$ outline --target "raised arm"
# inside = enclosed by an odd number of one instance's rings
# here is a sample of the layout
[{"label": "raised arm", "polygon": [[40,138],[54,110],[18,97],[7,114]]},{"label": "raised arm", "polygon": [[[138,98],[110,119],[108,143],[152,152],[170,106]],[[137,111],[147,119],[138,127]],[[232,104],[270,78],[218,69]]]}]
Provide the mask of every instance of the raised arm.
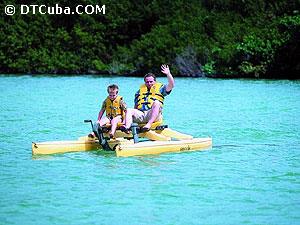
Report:
[{"label": "raised arm", "polygon": [[168,81],[168,85],[166,87],[166,91],[169,92],[174,88],[175,84],[175,83],[174,79],[171,73],[168,65],[163,64],[161,67],[161,72],[167,75]]}]

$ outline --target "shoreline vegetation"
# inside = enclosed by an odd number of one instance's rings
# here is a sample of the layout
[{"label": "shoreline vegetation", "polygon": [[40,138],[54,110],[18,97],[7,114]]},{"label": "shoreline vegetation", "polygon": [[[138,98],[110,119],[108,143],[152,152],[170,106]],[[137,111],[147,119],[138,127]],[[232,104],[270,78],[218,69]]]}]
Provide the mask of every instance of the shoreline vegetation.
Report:
[{"label": "shoreline vegetation", "polygon": [[[279,0],[275,1],[259,0],[240,1],[220,0],[193,0],[186,2],[179,0],[165,0],[147,1],[125,0],[121,1],[109,0],[105,2],[106,8],[106,15],[98,14],[64,15],[35,14],[29,13],[25,15],[16,14],[12,16],[7,16],[3,13],[0,18],[1,29],[0,38],[0,74],[19,74],[36,75],[41,74],[54,75],[80,74],[103,75],[142,76],[148,72],[153,72],[158,74],[161,63],[169,64],[173,75],[177,77],[241,78],[286,79],[300,79],[300,0]],[[38,2],[37,4],[54,5],[58,2],[51,0]],[[62,0],[59,5],[66,6],[71,6],[68,0]],[[89,5],[96,5],[100,3],[95,0],[89,0]],[[75,3],[85,5],[86,1],[80,0]],[[19,5],[23,2],[15,0],[12,4]],[[0,8],[4,9],[6,3],[0,3]]]}]

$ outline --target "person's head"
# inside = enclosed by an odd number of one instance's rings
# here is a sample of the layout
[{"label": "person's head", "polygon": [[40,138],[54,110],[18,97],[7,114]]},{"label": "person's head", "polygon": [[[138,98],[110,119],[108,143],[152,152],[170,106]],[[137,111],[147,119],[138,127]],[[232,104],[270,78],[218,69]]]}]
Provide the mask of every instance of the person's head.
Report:
[{"label": "person's head", "polygon": [[156,76],[152,73],[148,73],[144,76],[144,81],[146,86],[148,87],[146,88],[151,88],[156,82]]},{"label": "person's head", "polygon": [[107,88],[107,91],[110,99],[113,100],[115,100],[118,95],[118,93],[119,87],[117,85],[113,84],[111,86],[110,84]]}]

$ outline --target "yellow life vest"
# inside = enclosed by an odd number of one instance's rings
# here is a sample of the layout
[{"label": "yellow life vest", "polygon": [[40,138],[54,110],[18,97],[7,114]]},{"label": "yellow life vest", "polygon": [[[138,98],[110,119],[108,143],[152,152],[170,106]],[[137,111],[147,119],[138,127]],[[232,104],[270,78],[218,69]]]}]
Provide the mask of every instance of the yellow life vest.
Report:
[{"label": "yellow life vest", "polygon": [[117,116],[117,115],[121,115],[123,120],[125,117],[125,113],[121,106],[120,101],[124,98],[121,96],[117,96],[117,98],[116,99],[112,101],[109,97],[106,98],[105,103],[106,108],[105,109],[107,118],[111,119]]},{"label": "yellow life vest", "polygon": [[151,108],[154,101],[157,100],[163,105],[164,100],[164,96],[161,94],[160,89],[163,85],[162,83],[156,83],[150,88],[152,89],[148,90],[147,86],[144,84],[140,86],[140,89],[139,94],[137,97],[137,109],[143,110],[141,109],[145,108],[142,106],[145,105],[150,109]]}]

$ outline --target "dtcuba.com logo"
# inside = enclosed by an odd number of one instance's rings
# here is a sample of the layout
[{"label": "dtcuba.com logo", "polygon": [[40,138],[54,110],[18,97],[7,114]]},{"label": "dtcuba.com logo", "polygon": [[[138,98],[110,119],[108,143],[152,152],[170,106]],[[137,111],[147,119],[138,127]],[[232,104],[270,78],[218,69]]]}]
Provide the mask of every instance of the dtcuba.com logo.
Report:
[{"label": "dtcuba.com logo", "polygon": [[65,6],[60,6],[59,4],[55,4],[55,6],[37,5],[26,5],[22,4],[17,6],[13,5],[6,5],[4,9],[5,14],[8,15],[14,15],[15,13],[26,14],[32,13],[33,14],[43,14],[58,15],[63,14],[67,15],[80,14],[101,14],[105,15],[106,10],[105,5],[78,5],[73,7]]}]

